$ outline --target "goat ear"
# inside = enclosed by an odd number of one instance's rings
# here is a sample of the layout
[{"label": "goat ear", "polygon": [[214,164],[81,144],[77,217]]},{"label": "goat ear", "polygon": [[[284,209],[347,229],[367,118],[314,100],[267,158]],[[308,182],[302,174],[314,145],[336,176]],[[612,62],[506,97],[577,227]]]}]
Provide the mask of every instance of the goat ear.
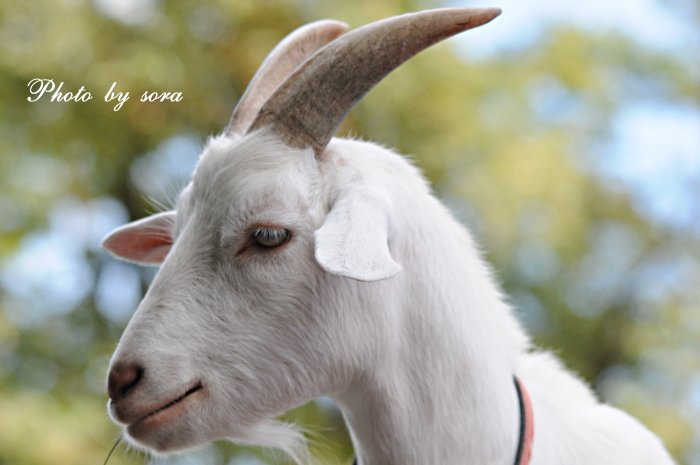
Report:
[{"label": "goat ear", "polygon": [[169,251],[173,243],[172,228],[175,218],[175,211],[169,211],[156,214],[125,225],[115,230],[102,240],[100,247],[116,257],[131,262],[144,265],[158,265],[162,263]]},{"label": "goat ear", "polygon": [[391,257],[388,245],[388,221],[386,210],[378,199],[365,195],[347,195],[338,200],[331,210],[322,226],[315,233],[315,258],[322,268],[332,274],[343,276],[362,281],[376,281],[394,276],[402,268]]}]

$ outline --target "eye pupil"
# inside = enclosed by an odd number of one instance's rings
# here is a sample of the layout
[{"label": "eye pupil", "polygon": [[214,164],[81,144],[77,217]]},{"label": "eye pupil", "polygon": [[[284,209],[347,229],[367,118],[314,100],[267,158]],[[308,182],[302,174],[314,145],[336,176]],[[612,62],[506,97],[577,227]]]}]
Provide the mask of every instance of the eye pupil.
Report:
[{"label": "eye pupil", "polygon": [[256,244],[265,248],[273,248],[281,245],[287,241],[290,235],[288,230],[280,228],[275,228],[257,227],[253,232],[252,237]]}]

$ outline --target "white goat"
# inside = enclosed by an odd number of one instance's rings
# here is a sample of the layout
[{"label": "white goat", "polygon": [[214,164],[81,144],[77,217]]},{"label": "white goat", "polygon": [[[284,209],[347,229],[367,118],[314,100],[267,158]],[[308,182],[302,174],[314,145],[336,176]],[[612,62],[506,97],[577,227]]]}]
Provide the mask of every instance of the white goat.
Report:
[{"label": "white goat", "polygon": [[[270,54],[237,107],[227,133],[210,140],[176,208],[124,226],[106,238],[102,247],[127,261],[163,265],[121,339],[112,360],[109,377],[110,413],[135,445],[161,452],[180,450],[220,438],[282,448],[304,460],[295,446],[301,435],[293,428],[269,419],[318,396],[330,395],[344,413],[360,465],[507,465],[527,463],[532,445],[531,465],[660,465],[673,463],[658,439],[629,415],[598,402],[588,388],[549,354],[535,351],[504,300],[473,240],[431,193],[424,176],[400,155],[371,143],[330,138],[347,113],[376,82],[420,50],[451,35],[488,22],[501,12],[496,9],[454,8],[404,15],[368,25],[342,36],[346,26],[328,20],[296,30]],[[534,444],[523,434],[533,423],[534,409]],[[532,402],[517,394],[523,385]]]}]

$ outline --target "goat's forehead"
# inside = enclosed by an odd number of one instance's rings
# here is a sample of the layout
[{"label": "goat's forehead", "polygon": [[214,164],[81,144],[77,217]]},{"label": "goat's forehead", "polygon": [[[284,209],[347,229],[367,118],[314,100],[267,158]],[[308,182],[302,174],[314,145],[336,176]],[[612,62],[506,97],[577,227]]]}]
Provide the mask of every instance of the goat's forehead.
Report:
[{"label": "goat's forehead", "polygon": [[285,203],[308,200],[318,171],[313,160],[313,156],[301,151],[292,149],[263,133],[250,136],[238,137],[223,136],[210,140],[201,157],[193,177],[193,193],[195,200],[204,203],[219,202],[223,199],[231,203],[268,203],[276,201]]}]

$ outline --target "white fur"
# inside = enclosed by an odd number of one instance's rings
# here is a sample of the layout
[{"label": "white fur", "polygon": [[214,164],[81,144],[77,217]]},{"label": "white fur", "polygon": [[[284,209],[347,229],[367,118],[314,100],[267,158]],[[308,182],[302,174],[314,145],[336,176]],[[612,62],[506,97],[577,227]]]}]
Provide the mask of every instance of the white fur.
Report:
[{"label": "white fur", "polygon": [[[531,465],[661,465],[673,463],[658,439],[626,413],[598,403],[588,388],[549,354],[535,351],[510,310],[471,236],[432,195],[424,177],[400,155],[367,142],[333,138],[319,163],[310,150],[294,150],[282,144],[266,129],[241,137],[222,136],[209,141],[188,188],[181,195],[173,228],[174,244],[120,342],[112,361],[142,364],[145,371],[136,389],[121,401],[125,410],[172,398],[198,380],[204,385],[203,395],[186,404],[188,409],[167,424],[131,437],[131,441],[150,450],[173,451],[221,438],[284,448],[303,461],[298,431],[270,423],[269,419],[320,395],[330,395],[340,407],[347,422],[361,465],[513,465],[520,419],[512,375],[520,377],[533,399],[536,432]],[[245,249],[252,225],[274,224],[292,230],[292,241],[278,250]]]}]

